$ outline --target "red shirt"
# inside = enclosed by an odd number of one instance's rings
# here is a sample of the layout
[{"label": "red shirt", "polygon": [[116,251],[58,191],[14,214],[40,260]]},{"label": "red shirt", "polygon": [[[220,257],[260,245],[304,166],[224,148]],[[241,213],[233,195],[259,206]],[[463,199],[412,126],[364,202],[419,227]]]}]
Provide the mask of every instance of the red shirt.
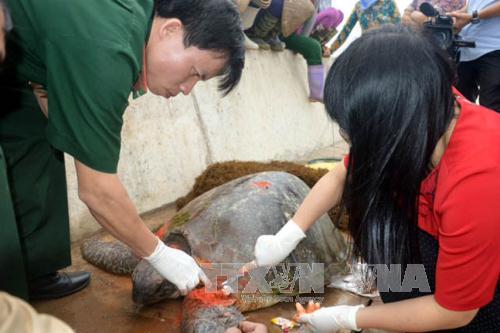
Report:
[{"label": "red shirt", "polygon": [[439,249],[436,276],[435,300],[442,306],[450,310],[465,311],[482,307],[492,301],[500,275],[500,114],[470,102],[460,96],[456,96],[461,107],[461,111],[449,143],[438,165],[421,184],[421,192],[419,200],[419,227],[434,236],[439,241]]}]

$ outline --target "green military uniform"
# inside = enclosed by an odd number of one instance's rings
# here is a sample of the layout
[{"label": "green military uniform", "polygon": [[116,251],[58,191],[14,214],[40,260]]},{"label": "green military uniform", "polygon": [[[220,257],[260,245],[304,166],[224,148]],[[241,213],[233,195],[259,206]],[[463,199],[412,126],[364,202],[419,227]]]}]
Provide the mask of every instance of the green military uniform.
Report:
[{"label": "green military uniform", "polygon": [[[143,51],[152,23],[154,0],[8,0],[14,25],[7,44],[8,55],[0,79],[0,142],[5,158],[5,164],[0,163],[0,268],[0,288],[26,298],[26,281],[71,265],[66,185],[63,152],[70,154],[79,161],[95,170],[108,173],[116,173],[120,149],[122,118],[132,87],[139,77],[143,62]],[[41,84],[48,93],[49,119],[45,118],[31,90],[29,82]],[[12,283],[12,278],[23,283]],[[13,208],[15,219],[11,216]]]}]

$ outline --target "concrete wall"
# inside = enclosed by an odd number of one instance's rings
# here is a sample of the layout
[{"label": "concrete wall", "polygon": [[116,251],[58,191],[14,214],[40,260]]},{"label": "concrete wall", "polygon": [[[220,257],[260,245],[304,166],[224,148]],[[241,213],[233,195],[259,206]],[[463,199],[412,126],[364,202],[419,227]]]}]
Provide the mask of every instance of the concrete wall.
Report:
[{"label": "concrete wall", "polygon": [[[294,160],[313,150],[334,144],[334,125],[328,120],[322,104],[308,102],[308,94],[306,64],[302,57],[287,51],[281,53],[249,51],[242,80],[238,88],[225,98],[220,98],[216,80],[199,83],[190,96],[179,96],[169,100],[149,94],[131,102],[125,114],[124,127],[122,133],[122,147],[118,173],[140,213],[168,204],[188,192],[194,183],[194,179],[211,163],[232,160],[252,160],[259,161],[282,160]],[[66,156],[72,240],[76,240],[98,229],[98,225],[78,198],[73,158]]]}]

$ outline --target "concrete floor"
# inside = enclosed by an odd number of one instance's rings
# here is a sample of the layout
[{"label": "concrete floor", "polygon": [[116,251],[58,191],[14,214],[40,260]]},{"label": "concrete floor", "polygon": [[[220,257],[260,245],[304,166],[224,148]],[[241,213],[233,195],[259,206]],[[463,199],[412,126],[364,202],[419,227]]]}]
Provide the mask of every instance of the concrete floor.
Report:
[{"label": "concrete floor", "polygon": [[[138,309],[133,303],[131,297],[131,278],[127,276],[119,276],[107,273],[89,264],[81,257],[79,247],[81,242],[75,242],[72,248],[73,265],[67,270],[74,271],[84,270],[92,272],[92,280],[89,287],[80,292],[65,298],[48,301],[38,301],[32,303],[39,312],[51,314],[65,321],[79,333],[99,333],[103,332],[124,333],[140,333],[180,332],[180,310],[181,300],[166,301],[153,306],[149,306]],[[269,321],[273,318],[279,316],[290,318],[295,314],[293,303],[281,303],[272,307],[255,311],[247,314],[248,320],[264,323],[268,326],[270,333],[282,331]],[[324,297],[323,305],[348,304],[355,304],[366,303],[367,299],[333,289],[326,289],[326,293],[318,296]],[[166,206],[152,212],[143,214],[144,221],[151,227],[162,225],[175,213],[175,208],[171,206]],[[345,146],[334,146],[314,152],[303,159],[306,161],[313,158],[338,156],[342,156],[345,152]]]}]

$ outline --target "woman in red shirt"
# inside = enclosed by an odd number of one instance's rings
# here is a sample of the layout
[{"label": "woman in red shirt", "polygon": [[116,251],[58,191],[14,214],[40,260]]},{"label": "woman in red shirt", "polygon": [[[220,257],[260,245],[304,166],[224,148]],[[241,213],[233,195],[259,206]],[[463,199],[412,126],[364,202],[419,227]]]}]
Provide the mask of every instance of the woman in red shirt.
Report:
[{"label": "woman in red shirt", "polygon": [[341,328],[355,330],[374,328],[411,332],[450,330],[457,332],[500,332],[500,299],[498,289],[500,267],[500,115],[466,100],[452,88],[455,74],[446,54],[424,36],[393,27],[368,32],[354,42],[334,63],[329,73],[325,90],[325,103],[329,116],[338,123],[350,146],[350,158],[322,178],[311,191],[293,218],[275,235],[262,235],[257,241],[255,249],[256,260],[259,265],[273,265],[284,259],[305,235],[304,231],[331,207],[341,203],[347,208],[350,216],[349,228],[354,241],[354,251],[370,264],[401,265],[404,273],[407,264],[418,264],[425,269],[429,289],[406,292],[380,292],[385,304],[369,306],[333,306],[302,315],[301,320],[320,332],[330,332]]}]

